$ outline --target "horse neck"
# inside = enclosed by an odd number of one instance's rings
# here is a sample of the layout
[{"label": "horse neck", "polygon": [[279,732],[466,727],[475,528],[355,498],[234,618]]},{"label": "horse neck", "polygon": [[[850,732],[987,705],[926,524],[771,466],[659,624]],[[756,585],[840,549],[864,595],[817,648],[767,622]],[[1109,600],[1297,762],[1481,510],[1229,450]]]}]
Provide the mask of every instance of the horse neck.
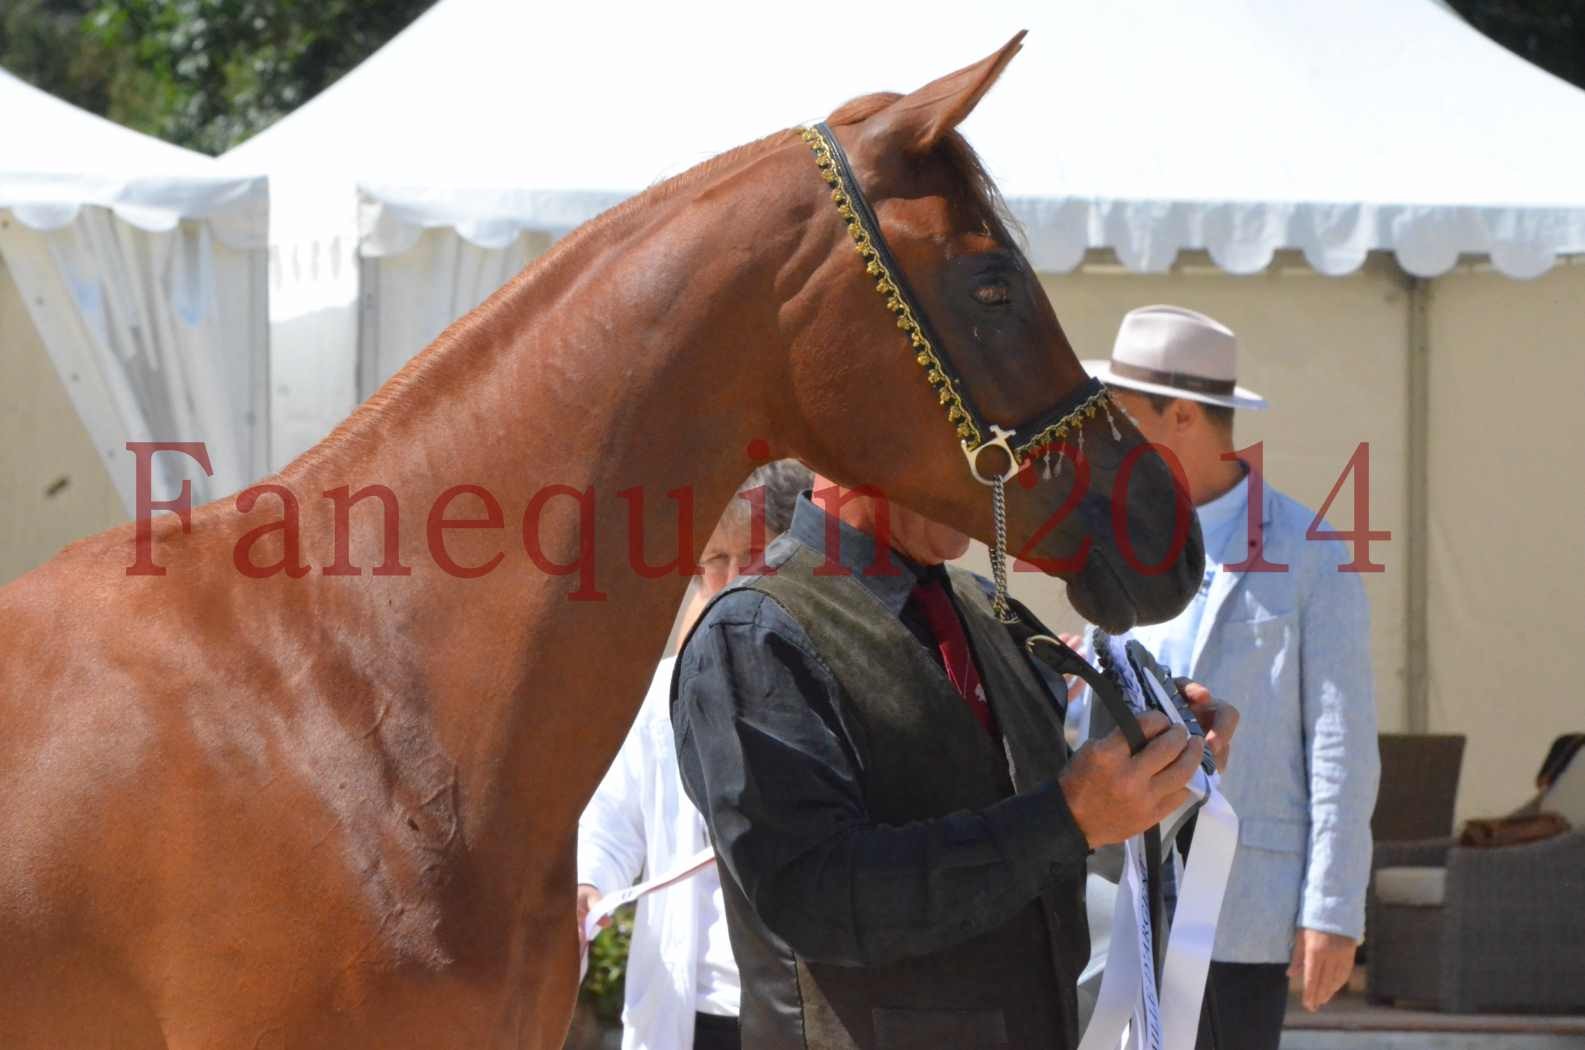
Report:
[{"label": "horse neck", "polygon": [[[507,866],[545,847],[539,828],[566,832],[617,749],[649,682],[691,575],[674,571],[654,580],[632,569],[634,543],[656,564],[676,559],[680,542],[690,569],[720,512],[753,464],[745,450],[751,438],[768,435],[773,393],[782,383],[773,284],[786,278],[786,254],[800,233],[796,201],[815,180],[782,149],[693,187],[684,184],[651,208],[644,201],[574,237],[443,334],[336,433],[282,476],[305,499],[337,485],[387,484],[400,497],[402,561],[414,570],[409,577],[368,578],[382,551],[378,510],[353,510],[352,551],[366,576],[334,609],[366,650],[358,655],[386,692],[421,691],[442,747],[455,764],[469,838],[491,841]],[[461,580],[437,566],[431,552],[431,508],[446,488],[467,484],[486,489],[502,507],[503,528],[447,531],[444,548],[455,563],[473,567],[505,554],[493,572]],[[548,563],[593,562],[593,586],[579,572],[557,576],[535,565],[524,547],[524,517],[536,501],[540,511],[528,529]],[[469,495],[451,506],[448,517],[481,517],[481,502]],[[693,504],[696,527],[683,536],[674,492]],[[305,551],[314,530],[333,525],[327,508],[304,518]],[[635,488],[644,498],[636,530],[629,518]],[[728,237],[735,249],[728,267],[719,258]],[[593,502],[593,517],[585,516],[574,493]]]}]

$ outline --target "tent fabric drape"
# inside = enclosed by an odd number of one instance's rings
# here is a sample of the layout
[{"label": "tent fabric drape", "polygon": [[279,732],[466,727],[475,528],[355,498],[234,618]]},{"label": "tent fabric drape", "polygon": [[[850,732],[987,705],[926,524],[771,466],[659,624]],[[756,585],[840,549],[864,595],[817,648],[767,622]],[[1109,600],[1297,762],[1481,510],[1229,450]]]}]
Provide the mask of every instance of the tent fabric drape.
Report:
[{"label": "tent fabric drape", "polygon": [[479,247],[445,228],[416,231],[406,251],[397,255],[356,258],[351,242],[339,237],[272,248],[271,297],[273,460],[277,469],[324,437],[364,399],[458,318],[475,308],[552,244],[548,234],[523,234],[499,248]]},{"label": "tent fabric drape", "polygon": [[472,310],[550,246],[549,236],[523,234],[502,248],[482,248],[447,230],[430,230],[421,235],[410,250],[398,256],[363,259],[362,268],[366,307],[360,332],[361,392],[366,397],[455,320]]},{"label": "tent fabric drape", "polygon": [[271,365],[271,468],[279,469],[319,441],[352,412],[359,402],[356,359],[359,321],[357,249],[350,222],[346,231],[328,230],[325,236],[271,246],[269,274]]},{"label": "tent fabric drape", "polygon": [[81,206],[69,221],[45,232],[0,211],[0,249],[58,374],[104,462],[129,513],[135,509],[135,459],[125,446],[128,441],[204,441],[214,472],[209,478],[188,458],[174,453],[155,457],[154,498],[174,496],[184,478],[192,483],[194,505],[241,488],[266,469],[268,452],[266,347],[262,295],[263,249],[238,251],[217,238],[207,222],[183,221],[166,230],[140,228],[106,207]]},{"label": "tent fabric drape", "polygon": [[224,172],[212,158],[160,141],[85,112],[0,70],[0,119],[10,148],[0,162],[0,252],[65,389],[128,512],[135,512],[135,458],[124,446],[130,441],[203,441],[212,463],[212,478],[179,453],[156,456],[152,493],[157,500],[176,495],[181,479],[191,480],[195,504],[237,490],[268,468],[268,338],[265,277],[269,206],[267,181],[257,174]]}]

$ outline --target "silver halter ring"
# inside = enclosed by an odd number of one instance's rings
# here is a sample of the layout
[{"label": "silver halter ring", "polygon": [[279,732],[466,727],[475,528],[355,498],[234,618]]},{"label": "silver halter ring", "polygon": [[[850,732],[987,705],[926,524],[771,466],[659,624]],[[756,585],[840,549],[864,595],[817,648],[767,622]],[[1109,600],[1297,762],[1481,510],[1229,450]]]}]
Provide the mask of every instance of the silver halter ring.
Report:
[{"label": "silver halter ring", "polygon": [[[980,483],[989,486],[999,481],[1006,483],[1018,475],[1028,464],[1020,464],[1010,444],[1008,439],[1014,436],[1014,432],[995,424],[990,424],[992,437],[972,449],[966,440],[960,443],[972,474]],[[987,476],[978,469],[978,460],[981,454],[991,448],[999,448],[1006,454],[1008,466],[1000,476]]]}]

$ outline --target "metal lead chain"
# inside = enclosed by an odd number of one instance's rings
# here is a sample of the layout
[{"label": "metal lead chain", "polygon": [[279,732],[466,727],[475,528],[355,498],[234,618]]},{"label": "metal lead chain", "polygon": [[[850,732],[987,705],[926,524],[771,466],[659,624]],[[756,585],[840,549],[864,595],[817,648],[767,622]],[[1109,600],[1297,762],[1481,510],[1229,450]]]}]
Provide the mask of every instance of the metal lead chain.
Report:
[{"label": "metal lead chain", "polygon": [[1008,602],[1006,567],[1006,521],[1004,479],[998,474],[992,481],[994,532],[994,543],[990,551],[991,566],[994,587],[993,612],[999,621],[1006,623],[1017,622],[1011,613]]}]

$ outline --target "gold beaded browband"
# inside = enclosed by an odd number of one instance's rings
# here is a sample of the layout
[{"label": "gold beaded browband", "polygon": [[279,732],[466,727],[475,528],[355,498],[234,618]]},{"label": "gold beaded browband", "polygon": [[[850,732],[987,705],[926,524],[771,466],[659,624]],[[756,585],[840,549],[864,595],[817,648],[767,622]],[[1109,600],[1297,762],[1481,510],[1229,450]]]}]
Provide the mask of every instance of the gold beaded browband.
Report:
[{"label": "gold beaded browband", "polygon": [[927,318],[915,305],[916,299],[886,243],[878,221],[863,194],[843,149],[825,122],[802,129],[802,137],[814,153],[817,166],[832,191],[831,196],[870,277],[876,278],[875,288],[897,319],[897,327],[905,334],[959,439],[973,474],[988,484],[992,479],[981,474],[977,464],[979,453],[990,447],[1002,447],[1009,462],[1000,480],[1009,480],[1034,458],[1045,456],[1057,445],[1060,469],[1061,443],[1077,434],[1082,449],[1081,425],[1100,411],[1105,413],[1115,438],[1120,436],[1111,413],[1112,403],[1103,385],[1092,377],[1038,419],[1010,430],[987,422],[974,407],[960,375],[938,349],[941,344]]}]

